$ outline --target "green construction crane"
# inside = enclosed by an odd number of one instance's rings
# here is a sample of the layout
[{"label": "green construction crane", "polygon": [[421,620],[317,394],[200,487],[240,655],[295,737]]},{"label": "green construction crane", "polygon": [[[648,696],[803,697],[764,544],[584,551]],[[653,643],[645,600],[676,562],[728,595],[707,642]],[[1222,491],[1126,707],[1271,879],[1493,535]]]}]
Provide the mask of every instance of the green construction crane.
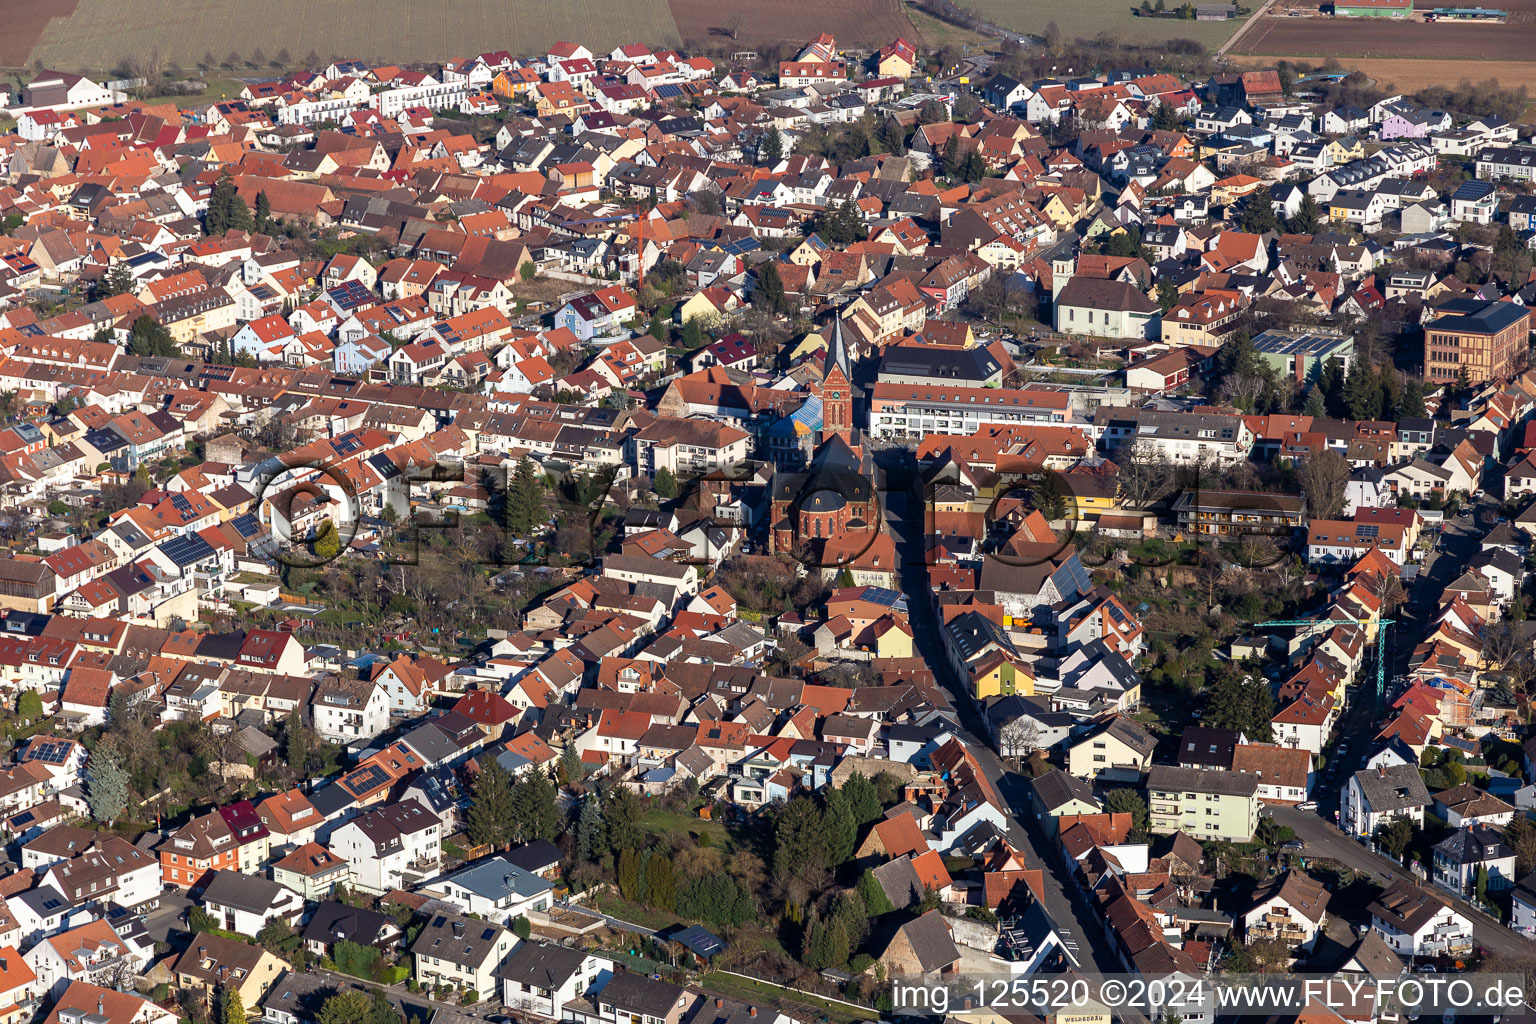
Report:
[{"label": "green construction crane", "polygon": [[1330,627],[1334,625],[1349,625],[1368,627],[1374,622],[1377,626],[1376,647],[1376,678],[1375,693],[1377,714],[1381,712],[1385,697],[1385,639],[1387,627],[1395,623],[1394,619],[1382,618],[1378,617],[1370,620],[1362,620],[1332,616],[1333,617],[1293,620],[1274,620],[1256,624],[1255,628],[1294,626],[1321,627]]}]

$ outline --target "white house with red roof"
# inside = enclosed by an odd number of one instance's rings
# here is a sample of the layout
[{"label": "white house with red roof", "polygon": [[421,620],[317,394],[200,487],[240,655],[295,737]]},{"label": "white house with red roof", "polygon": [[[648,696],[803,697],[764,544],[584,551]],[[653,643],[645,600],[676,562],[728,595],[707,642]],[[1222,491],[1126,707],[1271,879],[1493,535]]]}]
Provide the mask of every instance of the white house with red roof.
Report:
[{"label": "white house with red roof", "polygon": [[562,41],[558,41],[551,46],[546,56],[546,63],[552,66],[560,61],[579,58],[591,61],[595,56],[592,50],[581,44]]},{"label": "white house with red roof", "polygon": [[638,306],[635,299],[619,286],[609,286],[571,300],[555,314],[555,327],[568,329],[581,341],[626,335],[625,323],[637,315]]}]

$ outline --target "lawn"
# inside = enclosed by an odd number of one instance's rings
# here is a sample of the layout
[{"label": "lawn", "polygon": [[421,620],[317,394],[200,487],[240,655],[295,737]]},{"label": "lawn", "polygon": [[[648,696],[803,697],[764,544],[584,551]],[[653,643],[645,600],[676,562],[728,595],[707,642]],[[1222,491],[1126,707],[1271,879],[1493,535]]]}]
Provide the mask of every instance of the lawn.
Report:
[{"label": "lawn", "polygon": [[[237,99],[246,84],[231,77],[211,76],[196,79],[204,83],[204,87],[200,92],[165,94],[148,98],[145,102],[171,102],[181,107],[187,107],[208,103]],[[276,76],[283,73],[277,70],[257,70],[249,73],[251,77],[260,77],[266,75]]]},{"label": "lawn", "polygon": [[614,891],[606,891],[596,897],[594,903],[598,910],[617,919],[656,931],[660,931],[684,923],[683,919],[667,911],[644,907],[623,898]]},{"label": "lawn", "polygon": [[724,822],[717,820],[707,820],[697,817],[696,808],[704,802],[697,799],[687,813],[668,810],[655,806],[641,817],[641,824],[648,832],[658,835],[673,831],[683,832],[695,838],[702,834],[709,835],[712,845],[723,850],[731,850],[735,845]]}]

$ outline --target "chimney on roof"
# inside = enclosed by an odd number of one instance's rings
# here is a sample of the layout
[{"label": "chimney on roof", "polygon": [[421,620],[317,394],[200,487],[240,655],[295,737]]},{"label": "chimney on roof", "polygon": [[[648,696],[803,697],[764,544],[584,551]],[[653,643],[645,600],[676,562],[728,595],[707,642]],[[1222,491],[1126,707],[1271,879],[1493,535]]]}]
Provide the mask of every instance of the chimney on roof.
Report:
[{"label": "chimney on roof", "polygon": [[759,1012],[755,1006],[749,1006],[748,1009],[749,1016],[755,1018]]},{"label": "chimney on roof", "polygon": [[715,1004],[717,1008],[723,1008],[723,999],[717,997],[715,1000]]}]

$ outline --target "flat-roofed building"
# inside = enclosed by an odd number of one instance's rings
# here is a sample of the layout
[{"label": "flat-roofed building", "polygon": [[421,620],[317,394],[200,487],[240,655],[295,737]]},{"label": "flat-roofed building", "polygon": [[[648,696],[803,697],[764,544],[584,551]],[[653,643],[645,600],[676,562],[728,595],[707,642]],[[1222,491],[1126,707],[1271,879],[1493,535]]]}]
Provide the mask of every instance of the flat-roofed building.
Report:
[{"label": "flat-roofed building", "polygon": [[1279,372],[1301,383],[1308,383],[1314,379],[1325,361],[1330,358],[1337,359],[1341,365],[1347,365],[1354,354],[1354,340],[1352,336],[1329,332],[1266,330],[1253,338],[1252,343],[1256,353]]},{"label": "flat-roofed building", "polygon": [[1291,530],[1304,526],[1306,521],[1306,506],[1303,496],[1293,494],[1231,490],[1199,490],[1185,490],[1174,502],[1173,509],[1182,528],[1204,534],[1245,534],[1286,535]]}]

